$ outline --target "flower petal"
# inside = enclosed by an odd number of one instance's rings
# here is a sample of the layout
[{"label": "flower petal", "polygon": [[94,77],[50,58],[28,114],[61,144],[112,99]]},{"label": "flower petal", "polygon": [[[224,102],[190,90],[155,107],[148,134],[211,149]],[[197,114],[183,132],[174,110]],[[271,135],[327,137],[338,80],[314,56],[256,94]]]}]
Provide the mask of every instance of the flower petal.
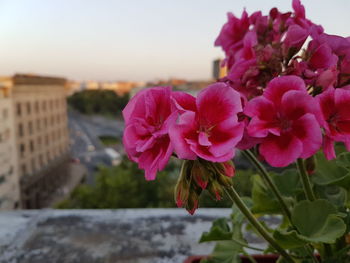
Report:
[{"label": "flower petal", "polygon": [[275,167],[284,167],[294,162],[299,157],[302,152],[303,148],[302,143],[298,138],[289,133],[285,133],[280,136],[271,135],[264,140],[261,144],[259,150],[261,155],[265,158],[266,162]]},{"label": "flower petal", "polygon": [[206,127],[210,127],[215,125],[229,118],[237,118],[236,114],[242,111],[241,99],[239,93],[224,83],[217,83],[210,85],[199,93],[196,100],[197,106],[198,114],[200,121],[200,125]]},{"label": "flower petal", "polygon": [[318,122],[313,114],[307,113],[298,120],[293,122],[292,130],[294,136],[296,136],[303,144],[303,150],[299,158],[307,158],[313,155],[321,148],[322,142],[322,135],[320,127]]}]

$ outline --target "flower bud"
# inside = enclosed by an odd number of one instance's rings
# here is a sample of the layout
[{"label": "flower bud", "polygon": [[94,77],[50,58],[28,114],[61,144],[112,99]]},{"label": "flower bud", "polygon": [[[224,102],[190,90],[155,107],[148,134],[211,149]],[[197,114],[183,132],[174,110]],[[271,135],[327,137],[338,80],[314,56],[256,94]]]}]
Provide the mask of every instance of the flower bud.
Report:
[{"label": "flower bud", "polygon": [[217,201],[221,200],[223,195],[223,191],[222,187],[216,180],[212,180],[208,185],[208,186],[207,190],[214,196]]},{"label": "flower bud", "polygon": [[183,162],[181,169],[180,175],[177,182],[174,192],[175,201],[178,207],[182,207],[186,204],[189,197],[190,185],[190,175],[188,174],[190,170],[189,169],[192,165],[191,161],[187,161],[187,160]]},{"label": "flower bud", "polygon": [[186,205],[186,209],[192,216],[197,208],[198,210],[198,205],[199,195],[195,192],[197,191],[190,191],[190,192]]},{"label": "flower bud", "polygon": [[209,173],[203,165],[198,161],[194,161],[194,163],[191,172],[192,179],[197,183],[197,185],[204,189],[206,188],[209,180],[210,175]]}]

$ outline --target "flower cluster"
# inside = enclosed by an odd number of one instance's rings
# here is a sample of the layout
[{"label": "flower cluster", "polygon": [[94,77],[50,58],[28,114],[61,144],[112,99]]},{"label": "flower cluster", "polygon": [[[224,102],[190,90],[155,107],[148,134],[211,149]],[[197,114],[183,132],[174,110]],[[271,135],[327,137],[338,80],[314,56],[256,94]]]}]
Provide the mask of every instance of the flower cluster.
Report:
[{"label": "flower cluster", "polygon": [[327,159],[335,158],[334,142],[342,142],[350,150],[350,39],[326,34],[321,26],[316,25],[306,18],[304,9],[299,0],[293,0],[293,12],[282,13],[275,7],[266,16],[259,12],[248,15],[245,10],[240,19],[229,12],[227,21],[215,42],[216,46],[221,46],[226,55],[224,64],[228,69],[228,75],[202,90],[196,98],[186,93],[172,91],[170,87],[156,87],[143,90],[132,99],[123,112],[126,125],[123,141],[127,153],[130,159],[138,163],[140,168],[144,169],[148,180],[155,180],[157,171],[162,170],[173,155],[185,161],[175,192],[175,198],[178,206],[184,206],[191,214],[198,206],[198,198],[203,189],[207,189],[217,199],[221,198],[223,188],[230,185],[226,179],[235,175],[232,160],[236,149],[247,149],[254,148],[269,165],[276,167],[288,166],[300,158],[310,158],[322,148]]}]

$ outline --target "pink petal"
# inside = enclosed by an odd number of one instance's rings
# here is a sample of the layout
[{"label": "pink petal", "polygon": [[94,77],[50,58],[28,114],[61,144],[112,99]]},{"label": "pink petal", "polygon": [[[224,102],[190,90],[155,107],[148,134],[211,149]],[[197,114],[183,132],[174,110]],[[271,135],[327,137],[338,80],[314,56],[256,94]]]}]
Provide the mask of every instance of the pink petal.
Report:
[{"label": "pink petal", "polygon": [[209,152],[215,157],[219,157],[227,154],[233,152],[235,147],[242,138],[244,130],[244,125],[242,122],[238,123],[229,119],[221,123],[213,129],[210,137],[211,145],[209,148]]},{"label": "pink petal", "polygon": [[340,120],[350,120],[350,90],[345,89],[341,88],[337,88],[336,90],[335,88],[334,98],[336,106],[338,112],[338,116]]},{"label": "pink petal", "polygon": [[196,103],[197,103],[198,114],[200,121],[200,125],[208,128],[215,125],[228,118],[236,118],[236,114],[242,111],[241,99],[239,93],[224,83],[216,83],[211,85],[210,85],[198,94]]},{"label": "pink petal", "polygon": [[275,121],[271,122],[258,119],[257,117],[253,117],[250,122],[247,128],[248,135],[253,137],[262,138],[266,137],[270,133],[275,135],[278,136],[280,135],[280,127],[279,122]]},{"label": "pink petal", "polygon": [[296,137],[289,133],[288,134],[284,134],[280,136],[276,136],[272,135],[266,138],[261,144],[259,150],[261,155],[265,158],[266,162],[275,167],[283,167],[287,166],[292,163],[298,158],[299,158],[301,154],[303,149],[302,142]]},{"label": "pink petal", "polygon": [[320,115],[320,111],[318,101],[313,98],[313,97],[306,93],[301,91],[297,91],[293,90],[294,91],[289,91],[284,94],[282,98],[281,109],[281,110],[285,115],[288,119],[293,120],[299,119],[299,118],[307,113],[312,113],[316,116]]},{"label": "pink petal", "polygon": [[338,59],[337,58],[333,53],[331,49],[327,43],[320,45],[314,52],[311,57],[309,61],[309,65],[314,69],[327,69],[331,67],[336,65]]},{"label": "pink petal", "polygon": [[196,98],[191,95],[187,93],[178,91],[176,92],[172,92],[172,96],[174,100],[176,108],[182,113],[185,111],[196,111]]},{"label": "pink petal", "polygon": [[307,113],[296,121],[294,121],[292,129],[293,135],[297,137],[303,144],[303,150],[299,158],[307,158],[313,155],[321,148],[322,144],[322,135],[320,127],[318,122],[313,114]]},{"label": "pink petal", "polygon": [[330,137],[326,136],[324,136],[323,147],[323,151],[327,160],[331,160],[336,158],[336,156],[334,146],[334,142]]},{"label": "pink petal", "polygon": [[176,124],[170,127],[169,132],[169,136],[172,143],[174,147],[176,153],[180,159],[196,160],[196,154],[190,149],[190,145],[188,144],[186,140],[186,136],[191,133],[195,133],[197,129],[194,127],[195,119],[195,113],[189,111],[180,116],[180,124]]},{"label": "pink petal", "polygon": [[274,112],[276,112],[276,110],[274,104],[269,100],[262,96],[260,96],[249,101],[245,107],[244,110],[244,114],[250,117],[256,117],[262,120],[267,121],[273,121],[275,120],[275,116]]},{"label": "pink petal", "polygon": [[208,138],[208,135],[204,132],[199,132],[198,141],[198,143],[202,146],[210,146],[212,145]]},{"label": "pink petal", "polygon": [[283,76],[281,77],[277,77],[272,80],[268,83],[267,87],[264,91],[264,92],[263,96],[269,100],[275,103],[276,106],[279,106],[280,103],[283,95],[288,91],[293,90],[297,90],[307,93],[304,81],[300,77],[294,76]]}]

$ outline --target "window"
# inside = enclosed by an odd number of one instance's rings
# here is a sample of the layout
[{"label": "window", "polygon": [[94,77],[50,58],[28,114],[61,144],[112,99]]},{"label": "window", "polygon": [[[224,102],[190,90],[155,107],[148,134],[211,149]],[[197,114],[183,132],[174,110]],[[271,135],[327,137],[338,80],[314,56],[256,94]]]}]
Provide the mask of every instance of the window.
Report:
[{"label": "window", "polygon": [[22,112],[21,105],[20,103],[17,103],[17,107],[16,105],[17,109],[17,115],[20,116],[21,116],[21,110]]},{"label": "window", "polygon": [[31,103],[29,102],[27,102],[27,113],[30,114],[31,112]]},{"label": "window", "polygon": [[33,132],[33,125],[31,121],[28,123],[29,134],[32,134]]},{"label": "window", "polygon": [[19,136],[22,137],[24,136],[23,124],[21,122],[18,126],[18,128]]},{"label": "window", "polygon": [[47,104],[46,101],[43,101],[42,103],[42,107],[43,111],[46,111]]},{"label": "window", "polygon": [[35,106],[35,112],[38,113],[39,113],[39,103],[40,102],[36,101],[35,104],[34,108]]},{"label": "window", "polygon": [[40,131],[41,127],[41,120],[39,119],[38,118],[36,122],[37,130]]},{"label": "window", "polygon": [[31,161],[32,167],[32,172],[38,171],[37,170],[36,163],[34,157]]},{"label": "window", "polygon": [[44,119],[44,126],[47,127],[48,122],[46,116]]},{"label": "window", "polygon": [[34,152],[34,143],[32,139],[30,142],[30,151],[33,152]]},{"label": "window", "polygon": [[25,153],[25,145],[24,144],[20,144],[20,149],[21,157],[23,157]]}]

